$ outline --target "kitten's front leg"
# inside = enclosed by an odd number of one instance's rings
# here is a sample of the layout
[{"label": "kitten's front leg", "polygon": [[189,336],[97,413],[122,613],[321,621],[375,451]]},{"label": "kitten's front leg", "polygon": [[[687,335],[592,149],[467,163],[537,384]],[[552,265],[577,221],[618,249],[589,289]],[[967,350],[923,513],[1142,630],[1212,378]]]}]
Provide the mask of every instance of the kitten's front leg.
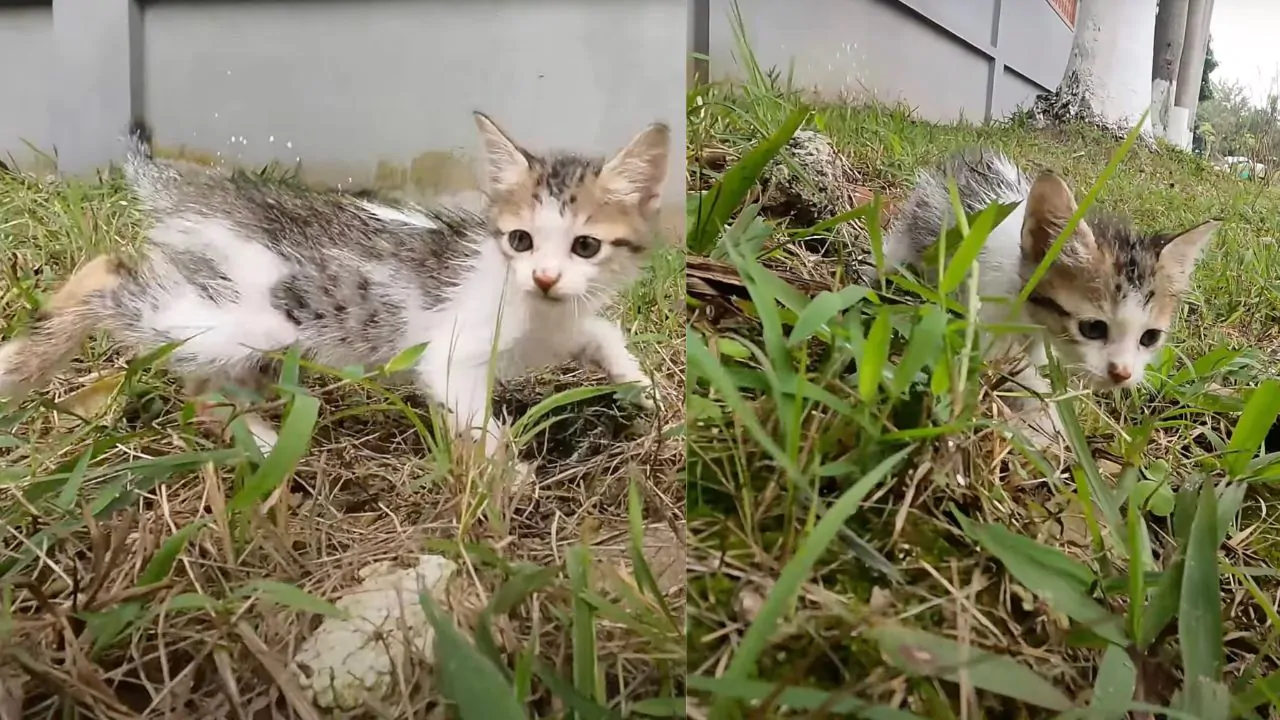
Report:
[{"label": "kitten's front leg", "polygon": [[461,362],[452,362],[424,356],[418,367],[418,377],[423,390],[433,399],[447,406],[454,433],[458,435],[466,435],[475,440],[483,439],[485,458],[492,458],[497,454],[505,438],[505,430],[491,412],[486,413],[489,396],[489,365],[485,361],[474,365]]},{"label": "kitten's front leg", "polygon": [[652,382],[627,346],[625,334],[616,323],[596,315],[580,320],[579,330],[581,342],[580,354],[601,367],[608,376],[611,382],[617,384],[636,384],[640,390],[638,403],[646,409],[652,409],[654,405],[651,394]]}]

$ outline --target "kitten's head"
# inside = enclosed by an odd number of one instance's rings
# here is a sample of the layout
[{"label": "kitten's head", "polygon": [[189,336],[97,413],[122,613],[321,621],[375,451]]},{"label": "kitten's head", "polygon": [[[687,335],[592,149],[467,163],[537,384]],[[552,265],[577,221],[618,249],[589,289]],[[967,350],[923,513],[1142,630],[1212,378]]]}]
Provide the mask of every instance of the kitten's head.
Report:
[{"label": "kitten's head", "polygon": [[[1127,219],[1099,214],[1082,221],[1030,296],[1027,309],[1033,321],[1047,327],[1054,346],[1066,363],[1086,371],[1095,388],[1131,387],[1140,382],[1153,355],[1162,346],[1203,247],[1220,224],[1211,220],[1179,233],[1143,235]],[[1059,176],[1047,171],[1035,179],[1027,199],[1022,234],[1022,278],[1025,283],[1078,207],[1069,188]]]},{"label": "kitten's head", "polygon": [[520,290],[554,301],[580,299],[600,301],[634,279],[653,241],[651,223],[655,219],[666,174],[670,139],[667,125],[652,124],[609,160],[566,154],[535,155],[516,144],[483,114],[474,114],[486,152],[486,183],[490,220],[496,240],[512,269],[512,277]]}]

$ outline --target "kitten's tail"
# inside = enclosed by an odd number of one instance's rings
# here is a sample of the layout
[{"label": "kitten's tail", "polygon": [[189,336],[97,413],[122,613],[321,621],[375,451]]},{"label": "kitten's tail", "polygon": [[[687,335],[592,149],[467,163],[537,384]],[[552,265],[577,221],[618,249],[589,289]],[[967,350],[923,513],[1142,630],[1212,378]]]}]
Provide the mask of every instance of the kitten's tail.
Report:
[{"label": "kitten's tail", "polygon": [[123,168],[126,181],[143,203],[150,207],[158,209],[170,205],[170,192],[175,180],[175,174],[173,170],[160,165],[154,159],[152,148],[152,133],[148,124],[142,119],[136,119],[131,125],[126,137],[127,149]]},{"label": "kitten's tail", "polygon": [[938,166],[919,170],[913,190],[899,208],[884,237],[885,270],[919,262],[924,251],[935,243],[943,231],[954,223],[949,181],[954,178],[963,209],[967,213],[975,212],[994,202],[1012,202],[1024,200],[1030,187],[1030,180],[1014,162],[998,150],[982,147],[971,147],[949,155]]},{"label": "kitten's tail", "polygon": [[47,306],[41,310],[28,333],[0,343],[0,398],[8,398],[27,393],[42,386],[69,362],[98,324],[105,295],[121,283],[124,266],[121,260],[108,254],[93,259],[79,268],[53,296]]}]

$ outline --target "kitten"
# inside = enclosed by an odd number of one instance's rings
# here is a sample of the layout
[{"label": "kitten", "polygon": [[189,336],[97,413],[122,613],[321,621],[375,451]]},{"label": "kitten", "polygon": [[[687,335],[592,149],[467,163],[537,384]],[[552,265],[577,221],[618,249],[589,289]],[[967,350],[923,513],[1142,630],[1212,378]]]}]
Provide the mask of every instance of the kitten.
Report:
[{"label": "kitten", "polygon": [[[899,212],[885,240],[886,266],[920,265],[923,253],[953,221],[947,177],[954,177],[965,213],[974,213],[993,203],[1018,202],[1018,206],[990,233],[979,256],[978,295],[1005,299],[1009,302],[982,304],[981,322],[1039,325],[1045,331],[1026,350],[1032,368],[1018,380],[1035,391],[1049,390],[1036,370],[1048,363],[1042,341],[1048,341],[1066,368],[1078,372],[1096,389],[1132,387],[1140,383],[1155,352],[1162,346],[1203,247],[1220,224],[1211,220],[1179,233],[1148,235],[1138,231],[1126,217],[1093,210],[1080,222],[1017,316],[1011,317],[1011,305],[1077,208],[1071,189],[1059,176],[1047,170],[1032,180],[1007,157],[993,150],[977,149],[949,157],[941,167],[920,172],[912,193]],[[1010,345],[991,345],[995,355]]]},{"label": "kitten", "polygon": [[[485,151],[486,217],[466,211],[385,204],[343,194],[280,186],[210,170],[179,172],[151,158],[149,136],[141,125],[133,130],[124,169],[127,181],[154,218],[141,260],[130,262],[108,253],[88,261],[56,292],[27,335],[0,344],[0,397],[26,392],[43,384],[96,329],[140,352],[185,340],[169,357],[170,369],[188,380],[189,393],[267,385],[265,353],[297,346],[308,358],[328,366],[379,365],[417,344],[427,344],[413,371],[421,391],[447,407],[456,432],[482,438],[489,457],[500,448],[504,428],[488,414],[490,373],[501,379],[573,358],[594,362],[615,382],[651,386],[619,326],[600,314],[615,295],[638,276],[655,240],[653,226],[667,169],[669,130],[664,124],[651,124],[610,160],[563,153],[537,155],[516,144],[485,114],[474,114]],[[257,417],[246,418],[264,451],[274,446],[276,432]]]}]

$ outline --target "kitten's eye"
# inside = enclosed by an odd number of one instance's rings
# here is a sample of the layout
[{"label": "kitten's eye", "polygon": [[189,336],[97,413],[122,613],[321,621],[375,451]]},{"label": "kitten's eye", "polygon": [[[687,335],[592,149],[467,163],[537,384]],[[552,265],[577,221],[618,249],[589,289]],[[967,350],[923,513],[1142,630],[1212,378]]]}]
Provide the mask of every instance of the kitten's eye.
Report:
[{"label": "kitten's eye", "polygon": [[1143,347],[1148,348],[1152,347],[1159,343],[1163,336],[1163,331],[1152,328],[1153,329],[1148,329],[1140,336],[1140,343]]},{"label": "kitten's eye", "polygon": [[532,248],[533,243],[533,239],[530,233],[524,230],[518,229],[509,232],[507,236],[507,241],[512,250],[518,253],[526,252]]},{"label": "kitten's eye", "polygon": [[1105,340],[1108,333],[1108,326],[1105,321],[1093,319],[1081,320],[1078,324],[1078,330],[1082,337],[1091,340]]},{"label": "kitten's eye", "polygon": [[601,241],[593,236],[583,235],[574,238],[571,248],[571,252],[576,255],[585,259],[588,259],[595,256],[601,250]]}]

